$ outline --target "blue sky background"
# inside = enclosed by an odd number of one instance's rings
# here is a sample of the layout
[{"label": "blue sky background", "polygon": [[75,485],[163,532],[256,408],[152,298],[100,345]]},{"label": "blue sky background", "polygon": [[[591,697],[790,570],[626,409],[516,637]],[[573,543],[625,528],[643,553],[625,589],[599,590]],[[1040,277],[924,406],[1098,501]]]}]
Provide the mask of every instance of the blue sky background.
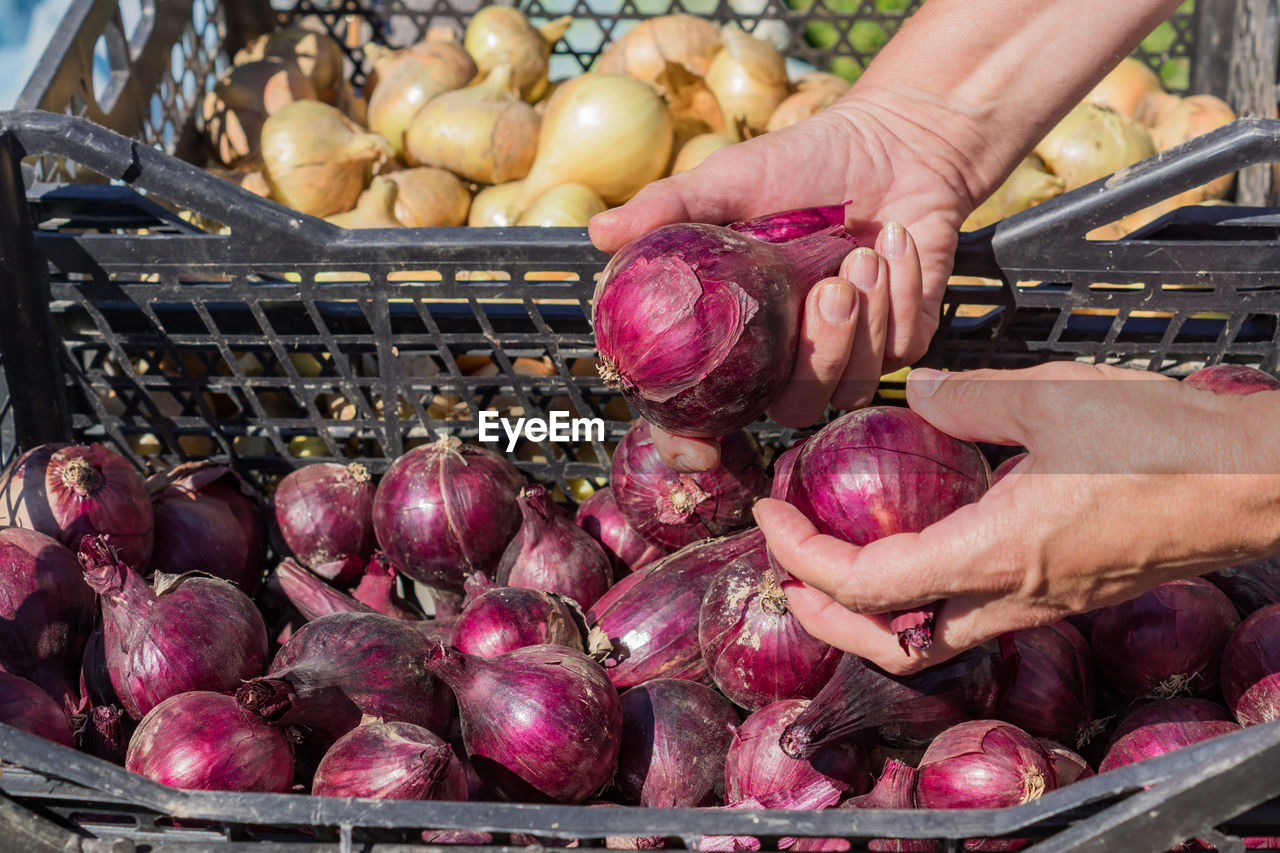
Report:
[{"label": "blue sky background", "polygon": [[0,0],[0,67],[5,70],[0,76],[0,109],[13,108],[22,89],[70,4],[72,0]]}]

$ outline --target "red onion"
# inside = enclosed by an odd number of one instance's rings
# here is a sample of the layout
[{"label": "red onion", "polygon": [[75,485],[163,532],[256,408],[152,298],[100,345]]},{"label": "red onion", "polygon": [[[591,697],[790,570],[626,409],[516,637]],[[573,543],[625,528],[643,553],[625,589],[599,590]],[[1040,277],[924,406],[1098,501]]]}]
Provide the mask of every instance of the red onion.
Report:
[{"label": "red onion", "polygon": [[19,676],[0,671],[0,722],[68,747],[74,746],[71,724],[68,715],[58,702],[36,684]]},{"label": "red onion", "polygon": [[698,643],[698,611],[711,581],[718,569],[763,541],[763,535],[756,528],[733,536],[696,543],[680,550],[649,567],[626,576],[603,595],[586,614],[591,650],[600,656],[611,681],[621,690],[660,677],[704,680],[708,674]]},{"label": "red onion", "polygon": [[[605,837],[605,849],[630,850],[640,850],[659,849],[667,847],[667,838],[660,836],[623,836],[611,835]],[[621,804],[609,802],[590,802],[587,807],[598,808],[620,808]]]},{"label": "red onion", "polygon": [[712,805],[722,801],[725,760],[740,719],[732,704],[707,686],[680,679],[655,679],[621,693],[622,737],[614,786],[622,803],[656,808]]},{"label": "red onion", "polygon": [[312,794],[319,796],[352,797],[401,800],[466,800],[466,782],[461,765],[454,756],[452,748],[428,729],[408,723],[370,719],[338,739],[319,763],[312,785]]},{"label": "red onion", "polygon": [[[424,616],[398,595],[397,586],[398,574],[382,551],[374,551],[368,562],[357,586],[352,592],[353,598],[378,612],[390,617],[405,620],[421,620]],[[436,615],[441,615],[441,608],[437,608]]]},{"label": "red onion", "polygon": [[1246,395],[1260,392],[1280,389],[1280,380],[1261,370],[1245,365],[1220,363],[1197,370],[1183,379],[1184,383],[1198,389],[1207,390],[1220,394]]},{"label": "red onion", "polygon": [[200,571],[230,581],[251,596],[257,591],[262,579],[265,539],[259,508],[260,500],[255,490],[229,467],[211,462],[190,462],[148,478],[146,487],[151,495],[155,522],[154,547],[151,564],[170,572]]},{"label": "red onion", "polygon": [[[890,758],[885,762],[881,775],[869,793],[851,798],[840,804],[839,808],[852,810],[875,809],[911,810],[916,808],[915,790],[918,773],[916,769],[895,759]],[[938,851],[938,843],[930,840],[898,839],[873,839],[866,843],[869,851],[887,851],[891,853],[902,851]],[[803,853],[839,853],[852,849],[849,841],[837,838],[800,838],[791,849]]]},{"label": "red onion", "polygon": [[[943,434],[908,408],[870,407],[838,417],[807,441],[795,462],[787,497],[821,532],[860,546],[892,534],[918,532],[982,496],[988,490],[989,465],[976,445]],[[929,648],[935,609],[931,606],[895,615],[891,623],[903,647]]]},{"label": "red onion", "polygon": [[1212,583],[1231,599],[1240,615],[1244,617],[1268,605],[1280,603],[1280,557],[1270,557],[1204,575],[1204,579]]},{"label": "red onion", "polygon": [[496,569],[496,580],[499,585],[533,589],[561,594],[576,601],[583,608],[590,607],[608,588],[612,580],[612,563],[600,544],[574,523],[568,513],[553,502],[545,487],[536,484],[524,487],[518,499],[522,516],[521,526],[506,548]]},{"label": "red onion", "polygon": [[1068,622],[1061,621],[1049,625],[1021,630],[1012,634],[1016,649],[1015,677],[1012,686],[999,711],[1000,718],[1036,736],[1077,743],[1082,727],[1091,720],[1096,690],[1093,656],[1084,637]]},{"label": "red onion", "polygon": [[285,544],[301,564],[314,570],[323,564],[331,564],[339,571],[329,579],[341,584],[349,583],[359,577],[374,547],[373,508],[375,489],[368,471],[362,464],[317,463],[296,469],[281,480],[272,498],[275,519]]},{"label": "red onion", "polygon": [[332,613],[351,612],[377,612],[370,607],[332,586],[322,578],[304,567],[291,557],[287,557],[267,576],[267,588],[286,599],[304,620],[312,620]]},{"label": "red onion", "polygon": [[309,622],[298,629],[276,655],[265,677],[253,679],[240,686],[235,695],[242,706],[270,722],[305,727],[313,737],[308,746],[327,748],[341,736],[357,726],[363,714],[390,721],[409,722],[441,734],[446,731],[453,715],[453,703],[447,689],[422,664],[431,643],[409,623],[372,613],[334,613]]},{"label": "red onion", "polygon": [[378,543],[397,570],[420,582],[459,592],[467,575],[477,570],[492,572],[521,522],[517,496],[525,481],[517,469],[496,453],[460,442],[455,436],[445,436],[435,443],[414,448],[395,461],[385,473],[374,497],[373,522]]},{"label": "red onion", "polygon": [[169,575],[156,571],[150,584],[128,566],[102,536],[86,536],[79,553],[86,583],[100,595],[103,618],[103,637],[108,670],[119,701],[133,719],[140,719],[164,699],[184,692],[203,690],[229,692],[264,669],[267,656],[267,631],[261,615],[244,592],[225,580],[195,575]]},{"label": "red onion", "polygon": [[[784,791],[758,798],[747,798],[719,808],[726,810],[818,810],[831,807],[838,801],[839,793],[830,787],[812,786],[795,791]],[[761,839],[750,836],[703,836],[697,843],[695,849],[702,851],[757,851],[762,849]],[[791,837],[778,838],[777,846],[779,850],[793,849],[798,839]]]},{"label": "red onion", "polygon": [[702,601],[699,616],[699,643],[712,680],[733,702],[751,711],[781,699],[813,698],[835,672],[842,653],[837,649],[810,636],[791,613],[785,596],[769,563],[767,548],[763,542],[717,571]]},{"label": "red onion", "polygon": [[1043,747],[1053,760],[1059,788],[1072,783],[1095,775],[1092,769],[1086,760],[1076,752],[1054,741],[1044,738],[1038,738],[1039,743]]},{"label": "red onion", "polygon": [[1224,697],[1236,720],[1244,727],[1280,719],[1280,605],[1270,605],[1250,615],[1231,635],[1224,649],[1221,671]]},{"label": "red onion", "polygon": [[1057,778],[1053,760],[1035,738],[1013,725],[993,720],[975,720],[956,725],[942,733],[930,744],[920,764],[916,791],[917,805],[926,809],[1001,808],[1026,803],[1057,787]]},{"label": "red onion", "polygon": [[780,500],[787,500],[790,490],[791,477],[797,459],[803,446],[811,436],[808,436],[794,444],[790,448],[778,455],[774,462],[774,466],[770,497]]},{"label": "red onion", "polygon": [[100,705],[89,708],[85,714],[77,716],[74,720],[76,745],[80,750],[116,764],[124,765],[129,740],[128,733],[132,731],[132,722],[118,705]]},{"label": "red onion", "polygon": [[511,800],[581,802],[607,785],[614,775],[621,737],[621,708],[617,693],[598,665],[584,654],[561,646],[528,646],[491,659],[466,654],[440,643],[433,646],[426,660],[427,668],[452,688],[458,700],[463,738],[470,761],[488,788]]},{"label": "red onion", "polygon": [[991,485],[993,486],[1002,479],[1027,457],[1028,453],[1024,451],[1007,458],[1002,462],[992,471],[991,478]]},{"label": "red onion", "polygon": [[1182,698],[1159,701],[1140,706],[1129,714],[1118,727],[1105,756],[1099,766],[1099,773],[1157,756],[1225,734],[1241,730],[1227,709],[1216,703],[1201,699]]},{"label": "red onion", "polygon": [[0,670],[25,678],[33,682],[58,701],[64,711],[72,714],[79,703],[78,674],[86,641],[92,631],[97,607],[92,592],[83,582],[83,576],[74,554],[54,539],[42,533],[20,528],[0,529],[0,564],[5,568],[0,574]]},{"label": "red onion", "polygon": [[453,624],[451,644],[462,652],[483,657],[495,657],[517,648],[545,644],[557,644],[583,652],[583,638],[571,599],[538,590],[514,587],[497,587],[484,592],[474,599]]},{"label": "red onion", "polygon": [[89,636],[84,648],[80,674],[80,683],[81,705],[76,711],[82,711],[85,703],[91,706],[108,705],[121,705],[119,699],[111,682],[101,628],[97,628]]},{"label": "red onion", "polygon": [[130,741],[125,764],[126,768],[163,784],[188,789],[288,793],[291,788],[294,775],[292,754],[285,730],[265,723],[253,715],[244,713],[232,697],[208,691],[194,691],[170,697],[153,708],[143,719]]},{"label": "red onion", "polygon": [[951,726],[970,719],[989,717],[997,708],[1014,676],[1012,644],[1004,638],[968,650],[946,661],[910,675],[894,677],[855,655],[844,654],[832,678],[783,735],[782,746],[789,756],[810,756],[822,747],[852,739],[874,739],[895,746],[923,745]]},{"label": "red onion", "polygon": [[721,463],[712,471],[681,473],[663,462],[653,442],[648,422],[636,421],[619,443],[613,455],[610,480],[617,506],[628,522],[645,540],[665,548],[675,549],[706,538],[725,535],[752,523],[751,505],[769,491],[769,483],[757,445],[749,434],[741,431],[727,434],[721,439]]},{"label": "red onion", "polygon": [[35,530],[50,536],[72,548],[77,548],[85,535],[106,534],[128,563],[143,572],[148,568],[152,552],[154,517],[144,481],[123,457],[98,443],[89,445],[45,444],[23,454],[6,470],[0,490],[0,526],[16,526]]},{"label": "red onion", "polygon": [[[821,279],[837,273],[842,260],[858,243],[844,231],[838,208],[828,208],[805,224],[792,223],[789,233],[771,227],[767,219],[738,225],[747,233],[770,237],[770,243],[724,227],[692,223],[669,224],[632,241],[611,258],[594,292],[593,328],[601,358],[601,375],[611,387],[620,388],[629,403],[644,419],[680,435],[721,437],[756,421],[781,391],[791,371],[798,345],[801,313],[807,290]],[[779,215],[794,219],[793,211]]]},{"label": "red onion", "polygon": [[861,794],[870,788],[871,780],[866,753],[860,744],[845,742],[818,750],[809,758],[795,759],[784,753],[779,746],[780,736],[810,703],[793,699],[772,703],[750,714],[739,727],[728,752],[725,768],[725,799],[728,804],[780,794],[796,795],[813,791],[831,794],[831,806],[846,794]]},{"label": "red onion", "polygon": [[575,516],[575,522],[602,546],[613,562],[616,576],[621,576],[627,572],[636,570],[665,556],[668,550],[649,543],[632,528],[619,510],[611,488],[605,487],[596,491],[580,505]]},{"label": "red onion", "polygon": [[1197,577],[1166,582],[1131,600],[1101,609],[1093,624],[1092,641],[1100,671],[1112,686],[1129,697],[1169,698],[1184,693],[1207,696],[1218,690],[1221,655],[1227,639],[1240,622],[1231,601],[1213,585]]}]

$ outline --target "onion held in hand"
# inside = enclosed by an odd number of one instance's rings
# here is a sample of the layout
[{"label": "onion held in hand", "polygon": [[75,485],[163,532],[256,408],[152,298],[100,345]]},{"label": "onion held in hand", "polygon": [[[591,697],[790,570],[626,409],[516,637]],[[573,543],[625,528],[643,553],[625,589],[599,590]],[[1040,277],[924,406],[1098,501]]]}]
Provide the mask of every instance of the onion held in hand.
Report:
[{"label": "onion held in hand", "polygon": [[1171,699],[1139,706],[1121,722],[1099,767],[1100,773],[1132,763],[1154,757],[1225,734],[1240,730],[1240,726],[1233,720],[1227,709],[1216,703],[1200,699]]},{"label": "onion held in hand", "polygon": [[370,719],[342,737],[327,751],[317,768],[312,786],[312,793],[317,796],[354,797],[402,800],[466,800],[466,782],[461,764],[454,756],[452,748],[429,730],[409,723]]},{"label": "onion held in hand", "polygon": [[1221,363],[1202,368],[1184,377],[1182,383],[1198,389],[1207,390],[1220,394],[1247,395],[1260,392],[1280,389],[1280,380],[1259,369],[1245,365]]},{"label": "onion held in hand", "polygon": [[1222,658],[1222,683],[1224,696],[1237,721],[1246,727],[1280,719],[1280,605],[1270,605],[1252,614],[1236,629],[1227,642]]},{"label": "onion held in hand", "polygon": [[1028,802],[1058,787],[1054,761],[1035,738],[1013,725],[993,720],[977,720],[959,724],[940,734],[930,745],[920,763],[916,794],[920,808],[1004,808]]},{"label": "onion held in hand", "polygon": [[619,388],[641,417],[677,435],[720,437],[754,422],[780,393],[790,375],[798,346],[800,317],[807,292],[818,280],[836,273],[843,259],[858,244],[843,228],[843,207],[820,208],[823,222],[783,242],[765,242],[728,227],[685,223],[664,226],[627,244],[610,260],[595,289],[592,322],[601,358],[601,376],[611,387]]},{"label": "onion held in hand", "polygon": [[559,595],[538,590],[515,587],[496,587],[480,593],[466,607],[452,626],[452,645],[464,653],[484,657],[495,657],[524,646],[555,644],[583,651],[582,635],[578,625],[581,614],[577,613],[569,600]]},{"label": "onion held in hand", "polygon": [[579,506],[575,516],[576,523],[601,545],[612,560],[617,578],[666,556],[667,550],[650,544],[631,527],[618,507],[611,488],[606,486],[595,492]]},{"label": "onion held in hand", "polygon": [[344,466],[334,463],[319,463],[304,466],[288,474],[280,481],[272,498],[275,519],[285,543],[301,565],[314,570],[322,564],[341,562],[343,568],[338,574],[325,577],[338,583],[349,583],[359,577],[375,545],[372,516],[375,488],[366,467],[357,463]]},{"label": "onion held in hand", "polygon": [[612,581],[612,566],[602,547],[572,521],[567,512],[554,503],[545,487],[535,484],[523,488],[518,499],[523,521],[502,556],[495,571],[498,585],[520,587],[561,594],[574,600],[583,608],[590,607],[609,587]]}]

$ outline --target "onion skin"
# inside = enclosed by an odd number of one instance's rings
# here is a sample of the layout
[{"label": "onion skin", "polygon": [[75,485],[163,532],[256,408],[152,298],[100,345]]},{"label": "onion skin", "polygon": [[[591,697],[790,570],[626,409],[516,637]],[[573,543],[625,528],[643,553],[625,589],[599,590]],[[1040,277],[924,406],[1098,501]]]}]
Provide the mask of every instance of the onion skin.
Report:
[{"label": "onion skin", "polygon": [[396,219],[405,227],[454,227],[466,225],[472,198],[465,184],[449,171],[427,167],[418,167],[390,173],[387,177],[398,189],[393,210]]},{"label": "onion skin", "polygon": [[1094,776],[1094,772],[1086,760],[1076,752],[1054,741],[1044,738],[1038,738],[1039,742],[1053,760],[1059,787]]},{"label": "onion skin", "polygon": [[1136,118],[1139,103],[1149,94],[1164,92],[1163,87],[1156,72],[1140,60],[1132,57],[1125,57],[1087,94],[1084,100],[1097,106],[1114,110],[1131,118]]},{"label": "onion skin", "polygon": [[368,471],[360,464],[317,463],[304,466],[288,474],[280,481],[272,498],[274,517],[283,540],[300,564],[313,570],[322,564],[341,561],[344,569],[332,579],[339,583],[348,583],[358,578],[375,545],[372,515],[375,489]]},{"label": "onion skin", "polygon": [[842,656],[841,650],[810,636],[792,614],[770,564],[767,547],[763,543],[717,571],[705,595],[699,613],[699,644],[712,680],[730,700],[742,707],[752,711],[782,699],[812,699],[831,677]]},{"label": "onion skin", "polygon": [[162,784],[185,789],[289,793],[294,777],[292,753],[284,730],[243,712],[232,697],[207,691],[194,691],[171,697],[157,705],[143,719],[130,741],[125,768]]},{"label": "onion skin", "polygon": [[1092,646],[1105,652],[1096,657],[1100,672],[1115,689],[1132,698],[1171,698],[1183,692],[1204,697],[1218,691],[1222,652],[1228,638],[1240,623],[1231,601],[1213,585],[1197,577],[1164,583],[1129,601],[1101,609],[1093,624]]},{"label": "onion skin", "polygon": [[5,473],[0,502],[0,525],[32,529],[57,539],[70,548],[78,548],[83,536],[108,533],[112,544],[130,565],[143,572],[148,569],[153,547],[154,516],[144,481],[122,456],[95,442],[90,445],[44,444],[20,456]]},{"label": "onion skin", "polygon": [[496,568],[496,579],[499,585],[521,587],[560,594],[572,599],[584,608],[589,607],[611,586],[613,571],[609,557],[594,539],[574,523],[566,511],[554,503],[545,487],[536,484],[524,487],[518,498],[522,519],[521,526],[506,548]]},{"label": "onion skin", "polygon": [[992,720],[977,720],[959,724],[940,734],[930,745],[920,763],[916,794],[920,808],[952,809],[957,808],[1004,808],[1028,802],[1057,787],[1057,778],[1053,760],[1032,736],[1010,724]]},{"label": "onion skin", "polygon": [[1222,684],[1224,697],[1236,720],[1243,726],[1257,725],[1280,718],[1280,605],[1269,605],[1249,616],[1232,634],[1225,647],[1222,660]]},{"label": "onion skin", "polygon": [[1243,618],[1268,605],[1280,603],[1280,558],[1270,557],[1203,575],[1204,579],[1212,583],[1230,599]]},{"label": "onion skin", "polygon": [[74,554],[53,538],[33,530],[12,527],[0,530],[0,670],[31,681],[56,700],[66,714],[74,713],[81,699],[78,681],[85,648],[92,631],[97,608],[92,591],[84,584],[81,570]]},{"label": "onion skin", "polygon": [[728,537],[703,541],[686,547],[651,566],[628,575],[602,596],[586,614],[589,646],[599,653],[609,679],[620,690],[657,678],[680,678],[696,681],[707,680],[707,669],[699,648],[697,628],[698,611],[710,583],[718,569],[763,541],[763,534],[755,529]]},{"label": "onion skin", "polygon": [[610,261],[595,288],[592,319],[605,382],[618,389],[644,419],[680,436],[719,437],[743,428],[761,416],[787,383],[799,342],[799,320],[807,290],[824,277],[836,274],[843,259],[858,243],[838,224],[782,243],[767,243],[725,227],[686,223],[663,226],[625,245]]},{"label": "onion skin", "polygon": [[1201,699],[1182,699],[1164,700],[1140,706],[1129,714],[1120,724],[1099,767],[1100,773],[1201,742],[1217,736],[1240,730],[1240,726],[1233,720],[1229,711],[1216,703]]},{"label": "onion skin", "polygon": [[849,740],[874,739],[892,746],[922,746],[948,728],[966,720],[988,718],[996,711],[1014,677],[1012,645],[1007,636],[971,649],[955,657],[909,676],[892,676],[859,657],[845,653],[830,680],[783,735],[782,746],[789,756],[799,757],[813,755],[819,748]]},{"label": "onion skin", "polygon": [[530,102],[536,102],[545,94],[547,87],[548,60],[553,46],[566,32],[573,18],[566,16],[535,28],[524,13],[516,8],[494,5],[482,7],[471,16],[464,35],[464,48],[475,59],[480,72],[484,75],[505,64],[512,68],[513,80],[521,95]]},{"label": "onion skin", "polygon": [[1147,129],[1124,114],[1083,102],[1075,108],[1037,144],[1035,150],[1054,174],[1063,180],[1067,192],[1092,182],[1154,155],[1156,148]]},{"label": "onion skin", "polygon": [[562,596],[538,590],[514,587],[498,587],[483,592],[471,601],[453,624],[451,642],[454,647],[467,654],[491,658],[525,646],[552,644],[565,646],[582,653],[583,642],[572,604]]},{"label": "onion skin", "polygon": [[414,448],[395,461],[383,476],[376,493],[373,510],[374,528],[379,545],[397,570],[415,580],[450,591],[461,591],[464,579],[474,571],[492,572],[522,521],[517,496],[525,481],[516,468],[492,451],[462,444],[455,438],[445,438],[435,443]]},{"label": "onion skin", "polygon": [[[400,597],[397,588],[398,574],[383,552],[375,551],[369,560],[358,584],[352,592],[352,597],[357,601],[382,614],[393,618],[410,621],[417,621],[423,618],[422,614]],[[440,605],[441,594],[437,592],[433,597],[436,607],[436,617],[442,616],[444,609]]]},{"label": "onion skin", "polygon": [[1259,369],[1245,365],[1220,363],[1202,368],[1184,377],[1183,383],[1195,388],[1221,394],[1246,395],[1265,391],[1280,390],[1280,380]]},{"label": "onion skin", "polygon": [[602,546],[613,562],[616,577],[637,570],[665,556],[669,551],[645,541],[628,523],[618,507],[611,488],[606,487],[599,489],[580,505],[575,515],[575,522]]},{"label": "onion skin", "polygon": [[1092,715],[1096,689],[1093,656],[1087,641],[1076,628],[1064,620],[1049,625],[1013,632],[1013,639],[1016,649],[1016,674],[1011,688],[1000,708],[999,717],[1035,736],[1075,743],[1083,725],[1089,722]]},{"label": "onion skin", "polygon": [[740,430],[721,438],[721,461],[712,471],[682,473],[668,465],[659,457],[648,422],[636,420],[617,446],[611,464],[610,479],[615,501],[624,518],[647,541],[664,548],[677,549],[707,538],[725,535],[752,524],[751,505],[769,491],[769,482],[758,447],[751,435]]},{"label": "onion skin", "polygon": [[328,750],[318,766],[312,786],[312,794],[318,796],[353,797],[400,800],[466,800],[466,784],[461,765],[454,756],[451,746],[425,728],[404,722],[385,722],[375,719],[362,724],[342,737]]},{"label": "onion skin", "polygon": [[738,713],[728,701],[707,686],[681,679],[654,679],[621,693],[622,735],[614,786],[621,803],[654,808],[712,806],[723,796],[724,767],[728,751],[739,723]]},{"label": "onion skin", "polygon": [[[102,628],[97,628],[89,636],[85,644],[80,674],[80,693],[83,703],[91,706],[110,705],[121,705],[112,685],[106,659]],[[82,707],[77,707],[76,712],[82,711]]]},{"label": "onion skin", "polygon": [[469,759],[485,785],[505,798],[519,801],[576,803],[585,800],[608,784],[614,774],[621,738],[622,715],[618,695],[598,665],[584,654],[559,646],[533,646],[520,648],[493,659],[474,657],[437,643],[426,658],[426,667],[452,688],[458,699],[462,736]]},{"label": "onion skin", "polygon": [[996,468],[992,470],[991,479],[991,485],[993,486],[1007,475],[1030,454],[1026,452],[1021,452],[1004,460]]},{"label": "onion skin", "polygon": [[124,766],[130,734],[134,728],[133,723],[117,704],[92,706],[87,713],[75,717],[75,739],[77,748],[104,760]]},{"label": "onion skin", "polygon": [[[916,808],[915,789],[919,771],[909,765],[891,758],[885,762],[881,775],[870,792],[849,799],[839,805],[840,809],[885,809],[908,810]],[[897,839],[875,839],[867,842],[867,850],[874,851],[935,851],[939,848],[937,842],[929,840]],[[834,838],[799,838],[790,850],[810,853],[842,853],[851,849],[851,843],[844,839]]]},{"label": "onion skin", "polygon": [[476,76],[476,67],[468,53],[457,45],[444,42],[424,42],[397,54],[379,68],[379,83],[369,96],[368,127],[386,138],[397,155],[405,155],[405,135],[413,119],[426,103],[439,95],[462,87]]},{"label": "onion skin", "polygon": [[333,613],[358,612],[377,612],[370,607],[358,601],[351,596],[331,586],[322,578],[305,568],[292,558],[286,558],[268,575],[267,588],[284,597],[304,620],[310,621]]},{"label": "onion skin", "polygon": [[67,747],[74,747],[71,724],[67,713],[56,700],[34,683],[20,676],[0,671],[0,723],[14,727]]},{"label": "onion skin", "polygon": [[623,74],[645,81],[656,81],[665,69],[668,62],[678,63],[694,74],[704,77],[713,57],[720,47],[720,29],[715,23],[699,16],[687,14],[669,14],[646,19],[620,38],[610,42],[601,52],[596,67],[598,71],[608,74]]}]

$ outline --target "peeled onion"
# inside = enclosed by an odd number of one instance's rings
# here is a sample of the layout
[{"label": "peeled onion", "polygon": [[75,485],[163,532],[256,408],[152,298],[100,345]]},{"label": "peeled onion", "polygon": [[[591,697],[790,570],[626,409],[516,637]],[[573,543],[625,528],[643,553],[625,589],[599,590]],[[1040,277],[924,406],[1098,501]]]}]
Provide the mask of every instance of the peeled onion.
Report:
[{"label": "peeled onion", "polygon": [[647,81],[656,81],[668,63],[678,63],[694,74],[704,77],[720,45],[720,28],[713,22],[702,17],[683,13],[662,15],[644,20],[620,38],[608,43],[600,54],[594,70],[607,74],[621,74]]},{"label": "peeled onion", "polygon": [[523,11],[510,6],[490,5],[481,8],[470,17],[464,36],[464,47],[475,60],[480,72],[486,75],[503,64],[511,67],[512,81],[522,97],[531,103],[539,100],[546,94],[548,63],[552,47],[565,33],[572,22],[572,16],[564,16],[537,27],[533,26]]},{"label": "peeled onion", "polygon": [[375,65],[378,72],[377,86],[369,97],[367,116],[370,129],[384,136],[398,155],[405,154],[405,134],[419,110],[435,96],[463,87],[476,76],[476,67],[469,55],[457,45],[444,42],[422,42],[410,48],[385,57]]},{"label": "peeled onion", "polygon": [[235,66],[228,70],[206,96],[203,105],[205,132],[218,160],[225,165],[233,166],[258,160],[262,127],[267,117],[289,103],[299,100],[316,98],[316,93],[307,77],[293,64],[277,58],[270,58]]},{"label": "peeled onion", "polygon": [[1130,118],[1136,118],[1139,104],[1146,95],[1163,93],[1163,87],[1157,74],[1145,63],[1133,57],[1125,57],[1085,97],[1085,102],[1100,107],[1116,111]]},{"label": "peeled onion", "polygon": [[1063,180],[1065,191],[1070,191],[1154,155],[1156,148],[1146,128],[1121,113],[1089,104],[1081,104],[1076,107],[1040,141],[1035,150],[1054,174]]},{"label": "peeled onion", "polygon": [[406,227],[453,227],[465,225],[471,202],[471,195],[464,183],[450,171],[429,167],[419,167],[392,172],[387,177],[397,188],[393,211],[395,218]]},{"label": "peeled onion", "polygon": [[735,138],[743,138],[739,128],[757,132],[764,130],[772,114],[787,96],[790,88],[786,73],[784,57],[773,46],[735,27],[726,27],[722,32],[723,48],[714,57],[705,75],[706,83],[715,95],[727,122],[729,134]]},{"label": "peeled onion", "polygon": [[386,177],[375,176],[367,189],[362,192],[353,209],[326,217],[327,222],[349,229],[386,228],[399,228],[401,224],[394,214],[394,210],[397,197],[397,185]]}]

